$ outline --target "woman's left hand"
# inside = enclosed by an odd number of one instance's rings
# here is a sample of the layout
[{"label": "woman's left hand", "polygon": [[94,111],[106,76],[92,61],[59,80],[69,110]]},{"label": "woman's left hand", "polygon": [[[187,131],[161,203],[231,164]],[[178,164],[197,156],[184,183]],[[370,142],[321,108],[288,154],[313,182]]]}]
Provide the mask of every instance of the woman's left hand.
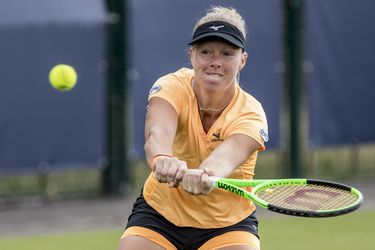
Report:
[{"label": "woman's left hand", "polygon": [[207,195],[212,189],[211,184],[209,179],[208,176],[212,176],[214,175],[213,171],[206,168],[204,169],[189,169],[184,175],[182,181],[182,186],[185,191],[191,194],[198,195],[202,195],[200,194]]}]

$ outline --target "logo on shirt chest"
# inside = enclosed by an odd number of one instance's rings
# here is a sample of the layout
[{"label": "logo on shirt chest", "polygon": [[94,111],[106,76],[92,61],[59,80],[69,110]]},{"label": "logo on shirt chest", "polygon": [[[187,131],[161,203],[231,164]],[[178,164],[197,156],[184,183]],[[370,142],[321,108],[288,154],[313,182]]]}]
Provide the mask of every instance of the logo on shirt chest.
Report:
[{"label": "logo on shirt chest", "polygon": [[213,133],[210,140],[211,143],[216,142],[221,142],[225,140],[221,138],[220,137],[220,132],[215,132],[217,133]]}]

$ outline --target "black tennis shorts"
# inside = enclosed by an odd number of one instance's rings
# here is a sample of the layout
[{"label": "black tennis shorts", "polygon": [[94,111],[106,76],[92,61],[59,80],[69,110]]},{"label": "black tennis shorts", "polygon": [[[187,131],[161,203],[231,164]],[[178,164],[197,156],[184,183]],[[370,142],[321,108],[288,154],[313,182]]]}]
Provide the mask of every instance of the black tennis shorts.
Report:
[{"label": "black tennis shorts", "polygon": [[166,219],[154,209],[145,202],[142,192],[135,202],[133,206],[132,212],[128,218],[128,221],[125,229],[134,226],[144,227],[157,232],[164,236],[167,239],[178,249],[190,250],[197,249],[210,239],[230,231],[244,231],[249,232],[255,235],[259,238],[258,233],[258,222],[255,215],[255,212],[248,217],[234,225],[222,228],[204,229],[189,227],[179,227],[170,222]]}]

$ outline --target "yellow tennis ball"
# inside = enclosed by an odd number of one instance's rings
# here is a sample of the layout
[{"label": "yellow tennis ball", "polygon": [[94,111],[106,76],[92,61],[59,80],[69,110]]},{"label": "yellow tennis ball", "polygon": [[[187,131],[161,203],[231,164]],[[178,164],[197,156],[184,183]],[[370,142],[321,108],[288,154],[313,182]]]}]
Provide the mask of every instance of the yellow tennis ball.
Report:
[{"label": "yellow tennis ball", "polygon": [[56,89],[60,91],[67,91],[72,89],[76,84],[78,76],[75,70],[72,66],[64,64],[59,64],[57,65],[56,65],[50,70],[49,75],[49,80],[52,86]]}]

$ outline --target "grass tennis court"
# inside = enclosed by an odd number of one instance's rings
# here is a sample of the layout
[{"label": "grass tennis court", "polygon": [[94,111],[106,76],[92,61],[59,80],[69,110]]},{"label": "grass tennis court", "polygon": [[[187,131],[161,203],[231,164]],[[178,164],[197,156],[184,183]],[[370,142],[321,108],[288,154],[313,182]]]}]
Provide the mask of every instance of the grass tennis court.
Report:
[{"label": "grass tennis court", "polygon": [[[338,249],[343,250],[356,249],[367,250],[374,249],[375,239],[374,235],[375,211],[360,211],[352,214],[339,217],[316,219],[292,217],[279,215],[275,216],[260,216],[261,223],[260,234],[262,238],[262,250],[308,250],[312,249],[327,250],[333,250]],[[103,230],[73,233],[19,237],[0,238],[0,249],[5,250],[17,250],[21,249],[38,250],[103,250],[116,249],[118,238],[122,231],[116,228],[111,230]]]},{"label": "grass tennis court", "polygon": [[279,216],[274,219],[263,219],[261,231],[262,243],[262,250],[272,250],[276,249],[289,250],[311,250],[315,249],[324,250],[334,250],[338,249],[343,250],[356,249],[367,250],[374,249],[375,240],[374,235],[375,211],[368,211],[364,212],[355,212],[351,214],[338,217],[316,219]]}]

